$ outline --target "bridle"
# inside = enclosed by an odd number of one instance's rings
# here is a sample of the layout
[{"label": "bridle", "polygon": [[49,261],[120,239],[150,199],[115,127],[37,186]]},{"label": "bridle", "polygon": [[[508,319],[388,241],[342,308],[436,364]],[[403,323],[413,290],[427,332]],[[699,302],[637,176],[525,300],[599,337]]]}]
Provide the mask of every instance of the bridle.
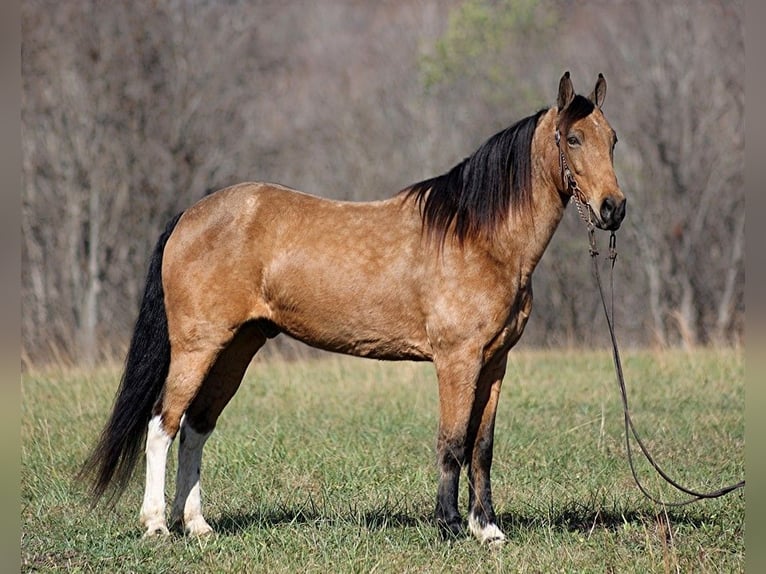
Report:
[{"label": "bridle", "polygon": [[[595,236],[595,226],[593,222],[591,209],[583,192],[577,183],[569,167],[560,143],[561,137],[560,131],[556,128],[555,139],[558,150],[562,185],[574,200],[580,217],[586,225],[589,241],[589,248],[596,280],[611,340],[614,366],[621,397],[624,417],[626,450],[630,468],[634,481],[641,492],[650,500],[660,505],[674,507],[683,506],[704,499],[717,498],[745,486],[745,480],[711,492],[698,492],[683,486],[673,479],[658,465],[640,437],[634,425],[629,409],[625,382],[613,323],[614,301],[614,268],[617,256],[615,231],[611,231],[609,241],[610,279],[611,313],[607,304],[597,261],[598,251]],[[650,493],[639,480],[635,467],[630,439],[632,435],[646,459],[663,479],[677,490],[685,494],[691,498],[676,502],[667,502]]]},{"label": "bridle", "polygon": [[[580,217],[588,229],[592,237],[595,227],[592,218],[592,212],[587,203],[587,199],[578,184],[569,166],[561,146],[561,137],[560,130],[557,128],[555,132],[555,139],[559,154],[559,161],[562,186],[564,189],[574,200],[576,208]],[[592,240],[591,249],[596,248]]]}]

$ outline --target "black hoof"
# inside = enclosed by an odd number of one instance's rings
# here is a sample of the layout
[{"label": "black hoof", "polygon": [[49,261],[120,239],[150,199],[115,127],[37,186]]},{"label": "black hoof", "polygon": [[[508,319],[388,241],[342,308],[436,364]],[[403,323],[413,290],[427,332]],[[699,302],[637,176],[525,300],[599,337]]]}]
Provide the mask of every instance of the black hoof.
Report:
[{"label": "black hoof", "polygon": [[452,541],[464,537],[464,531],[462,521],[458,516],[449,520],[441,519],[437,519],[437,524],[440,536],[443,541]]}]

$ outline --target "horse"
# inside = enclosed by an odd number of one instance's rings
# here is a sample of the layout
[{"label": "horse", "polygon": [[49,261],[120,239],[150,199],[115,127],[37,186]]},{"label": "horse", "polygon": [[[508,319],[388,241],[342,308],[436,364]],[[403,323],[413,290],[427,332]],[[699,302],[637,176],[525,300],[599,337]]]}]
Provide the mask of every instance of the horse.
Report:
[{"label": "horse", "polygon": [[590,96],[576,95],[568,71],[560,78],[556,105],[534,113],[493,136],[448,172],[407,187],[385,200],[365,202],[334,201],[270,183],[240,183],[208,195],[169,222],[151,255],[145,289],[112,413],[81,472],[96,503],[107,491],[119,497],[131,478],[145,437],[146,476],[140,519],[146,536],[169,535],[164,486],[168,448],[180,432],[176,489],[170,517],[170,527],[196,537],[213,531],[201,512],[200,473],[203,448],[258,349],[281,332],[318,349],[384,360],[432,361],[438,380],[439,421],[436,445],[438,473],[435,519],[438,532],[447,540],[465,534],[458,506],[458,486],[463,467],[468,479],[468,531],[482,543],[501,544],[506,537],[496,523],[490,484],[495,417],[509,351],[521,337],[532,308],[532,274],[574,194],[599,229],[618,230],[627,204],[612,167],[616,134],[602,112],[607,83],[601,73]]}]

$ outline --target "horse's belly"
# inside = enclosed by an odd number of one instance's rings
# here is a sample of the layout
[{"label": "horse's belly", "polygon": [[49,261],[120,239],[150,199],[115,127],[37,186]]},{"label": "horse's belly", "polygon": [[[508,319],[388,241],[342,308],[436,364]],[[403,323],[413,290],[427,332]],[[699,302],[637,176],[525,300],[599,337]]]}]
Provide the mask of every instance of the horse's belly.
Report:
[{"label": "horse's belly", "polygon": [[334,301],[330,299],[307,301],[292,301],[289,306],[273,305],[271,321],[284,333],[311,346],[321,349],[350,355],[387,360],[431,360],[431,352],[424,330],[417,320],[417,312],[407,312],[405,306],[375,305],[369,303],[349,304],[349,298],[340,298]]},{"label": "horse's belly", "polygon": [[409,337],[404,334],[379,332],[368,329],[350,330],[348,325],[327,324],[307,326],[304,320],[299,323],[287,321],[278,323],[284,333],[315,348],[356,356],[372,358],[383,360],[431,360],[431,354],[427,346],[413,337]]}]

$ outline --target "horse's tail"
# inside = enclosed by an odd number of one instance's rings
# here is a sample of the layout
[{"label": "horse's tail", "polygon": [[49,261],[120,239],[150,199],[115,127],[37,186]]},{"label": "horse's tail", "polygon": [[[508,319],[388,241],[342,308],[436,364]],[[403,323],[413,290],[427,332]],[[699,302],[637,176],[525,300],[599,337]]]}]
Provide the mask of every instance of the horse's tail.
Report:
[{"label": "horse's tail", "polygon": [[110,419],[101,433],[100,439],[78,474],[81,479],[92,479],[92,492],[95,504],[108,490],[112,490],[112,499],[117,498],[125,489],[131,477],[147,432],[147,428],[155,404],[161,395],[169,369],[170,359],[170,344],[161,273],[165,246],[181,215],[177,214],[167,225],[157,243],[150,261],[144,293],[125,363],[125,367]]}]

